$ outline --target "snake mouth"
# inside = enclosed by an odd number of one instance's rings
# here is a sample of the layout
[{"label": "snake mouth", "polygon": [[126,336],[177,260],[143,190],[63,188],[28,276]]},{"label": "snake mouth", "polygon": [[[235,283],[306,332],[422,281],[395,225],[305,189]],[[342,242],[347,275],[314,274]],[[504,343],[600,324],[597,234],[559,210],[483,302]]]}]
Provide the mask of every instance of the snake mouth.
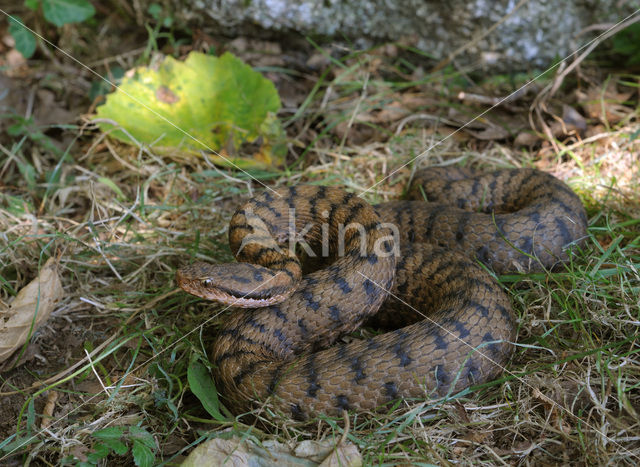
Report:
[{"label": "snake mouth", "polygon": [[[258,284],[250,281],[235,281],[235,287],[223,285],[225,278],[214,275],[206,275],[194,274],[192,267],[187,267],[176,271],[176,281],[178,286],[187,292],[203,299],[217,302],[226,305],[244,308],[254,308],[268,306],[282,302],[296,290],[290,283],[286,285],[274,285],[268,288],[268,281],[276,280],[283,274],[277,273],[268,280]],[[220,270],[219,267],[211,270]]]},{"label": "snake mouth", "polygon": [[194,287],[192,284],[178,283],[181,288],[191,294],[207,300],[215,301],[222,304],[245,308],[254,308],[267,306],[279,303],[288,297],[293,292],[283,287],[273,287],[268,289],[260,290],[243,294],[239,292],[219,285],[209,288]]}]

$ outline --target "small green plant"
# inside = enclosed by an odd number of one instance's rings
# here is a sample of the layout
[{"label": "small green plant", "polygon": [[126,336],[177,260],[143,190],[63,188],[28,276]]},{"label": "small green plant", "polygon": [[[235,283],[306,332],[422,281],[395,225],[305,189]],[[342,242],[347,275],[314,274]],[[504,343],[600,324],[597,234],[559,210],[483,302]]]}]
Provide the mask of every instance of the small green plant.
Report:
[{"label": "small green plant", "polygon": [[151,3],[147,9],[147,13],[154,20],[145,24],[149,37],[146,49],[142,56],[143,62],[148,62],[154,52],[160,52],[159,42],[164,40],[173,52],[172,55],[177,58],[179,55],[180,45],[189,43],[187,38],[177,39],[174,33],[174,20],[170,12],[166,10],[158,3]]},{"label": "small green plant", "polygon": [[154,450],[156,449],[156,445],[155,440],[151,434],[143,428],[138,426],[112,426],[96,431],[90,435],[96,440],[87,456],[87,460],[78,462],[75,456],[69,456],[63,460],[63,465],[75,465],[78,467],[92,467],[97,465],[106,459],[110,455],[124,456],[131,450],[134,462],[136,466],[144,467],[153,465],[155,458]]},{"label": "small green plant", "polygon": [[173,24],[173,18],[169,15],[165,13],[161,5],[157,3],[151,3],[147,10],[148,12],[154,19],[158,24],[158,28],[161,26],[166,28],[170,28]]},{"label": "small green plant", "polygon": [[[66,24],[80,22],[84,21],[95,14],[95,10],[92,4],[87,0],[25,0],[24,5],[32,11],[37,11],[41,8],[45,20],[57,27],[61,27]],[[10,19],[9,31],[15,41],[15,47],[25,58],[29,58],[34,54],[36,46],[36,37],[24,24],[19,16],[12,16]]]}]

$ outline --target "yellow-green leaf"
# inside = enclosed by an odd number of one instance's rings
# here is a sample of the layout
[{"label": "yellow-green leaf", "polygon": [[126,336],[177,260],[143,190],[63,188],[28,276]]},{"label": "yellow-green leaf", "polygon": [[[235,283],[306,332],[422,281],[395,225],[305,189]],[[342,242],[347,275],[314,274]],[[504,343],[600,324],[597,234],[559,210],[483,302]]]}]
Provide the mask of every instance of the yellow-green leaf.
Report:
[{"label": "yellow-green leaf", "polygon": [[[280,100],[274,84],[230,53],[218,57],[192,52],[183,63],[168,56],[156,69],[141,67],[129,71],[118,90],[108,96],[105,104],[96,110],[99,117],[114,120],[140,142],[153,145],[154,149],[169,152],[180,151],[198,155],[199,151],[214,151],[241,167],[268,167],[282,162],[285,148],[282,126],[275,116],[280,107]],[[110,135],[124,142],[132,143],[124,131],[113,130]],[[212,159],[219,164],[229,164],[225,159],[212,154]],[[243,149],[253,142],[252,154],[245,154]],[[101,123],[102,131],[112,129],[110,125]]]}]

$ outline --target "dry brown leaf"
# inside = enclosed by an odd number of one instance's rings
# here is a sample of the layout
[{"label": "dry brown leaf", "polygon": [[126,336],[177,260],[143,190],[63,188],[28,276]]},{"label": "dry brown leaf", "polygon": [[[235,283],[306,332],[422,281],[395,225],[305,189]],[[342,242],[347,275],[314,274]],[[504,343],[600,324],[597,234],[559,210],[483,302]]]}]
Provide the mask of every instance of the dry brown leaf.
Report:
[{"label": "dry brown leaf", "polygon": [[394,101],[384,106],[386,107],[377,112],[364,115],[360,120],[363,121],[367,121],[381,124],[394,122],[410,114],[411,110],[406,107],[400,101]]},{"label": "dry brown leaf", "polygon": [[563,104],[563,111],[562,120],[564,124],[577,130],[582,134],[587,128],[587,123],[583,116],[575,109],[569,105]]},{"label": "dry brown leaf", "polygon": [[82,444],[78,445],[79,444],[75,444],[69,451],[74,457],[83,462],[87,462],[88,458],[87,454],[90,452],[90,449],[86,446]]},{"label": "dry brown leaf", "polygon": [[470,134],[474,137],[480,140],[500,140],[505,139],[509,137],[509,132],[505,129],[501,127],[496,125],[490,124],[485,128],[480,131],[475,131],[465,128],[464,131]]},{"label": "dry brown leaf", "polygon": [[356,446],[350,443],[346,444],[344,443],[336,448],[331,450],[329,455],[320,463],[319,467],[358,467],[362,465],[362,461],[361,456]]},{"label": "dry brown leaf", "polygon": [[22,288],[8,308],[0,309],[0,362],[4,361],[16,350],[22,346],[33,333],[38,328],[46,321],[53,310],[56,302],[63,295],[63,290],[57,262],[54,258],[50,258],[42,268],[38,277]]},{"label": "dry brown leaf", "polygon": [[0,363],[0,373],[5,371],[25,364],[31,361],[41,354],[41,349],[39,344],[35,342],[30,342],[27,346],[24,352],[15,352],[11,357],[4,361]]},{"label": "dry brown leaf", "polygon": [[604,123],[614,124],[626,117],[630,113],[635,110],[631,107],[624,105],[633,95],[633,91],[630,91],[622,93],[617,90],[616,80],[611,79],[604,91],[599,87],[593,86],[588,89],[586,93],[579,91],[575,92],[578,98],[587,115],[592,118],[597,118]]},{"label": "dry brown leaf", "polygon": [[43,411],[41,425],[42,429],[46,428],[52,423],[53,419],[53,414],[59,395],[58,391],[50,391],[48,394],[46,403]]},{"label": "dry brown leaf", "polygon": [[404,106],[412,111],[423,111],[430,107],[435,108],[439,108],[439,104],[438,100],[432,97],[425,95],[421,93],[415,93],[407,92],[409,93],[404,93],[400,96],[400,100]]},{"label": "dry brown leaf", "polygon": [[374,138],[377,132],[372,127],[358,123],[354,123],[350,126],[348,121],[343,121],[335,125],[334,132],[339,139],[346,139],[347,143],[351,145],[362,145]]},{"label": "dry brown leaf", "polygon": [[447,119],[450,121],[440,120],[449,125],[459,127],[465,125],[465,130],[469,129],[474,130],[483,130],[488,127],[495,126],[488,118],[484,117],[473,119],[474,115],[471,108],[468,112],[462,112],[454,107],[450,107],[447,112]]},{"label": "dry brown leaf", "polygon": [[514,141],[514,147],[520,147],[524,146],[531,147],[537,144],[541,139],[538,135],[531,131],[521,131],[516,137]]},{"label": "dry brown leaf", "polygon": [[310,467],[314,466],[329,467],[339,466],[352,467],[358,467],[362,465],[362,458],[355,445],[345,442],[336,447],[334,441],[304,441],[298,444],[293,450],[286,445],[272,440],[265,441],[260,446],[249,440],[238,437],[233,437],[229,439],[215,438],[200,445],[190,453],[186,460],[182,463],[182,467],[200,466],[205,467],[221,465],[236,466],[255,465],[281,467]]},{"label": "dry brown leaf", "polygon": [[400,94],[399,99],[386,104],[380,109],[369,111],[361,111],[357,116],[357,121],[362,122],[368,122],[380,124],[391,123],[399,120],[429,105],[435,105],[433,99],[419,94],[411,93]]}]

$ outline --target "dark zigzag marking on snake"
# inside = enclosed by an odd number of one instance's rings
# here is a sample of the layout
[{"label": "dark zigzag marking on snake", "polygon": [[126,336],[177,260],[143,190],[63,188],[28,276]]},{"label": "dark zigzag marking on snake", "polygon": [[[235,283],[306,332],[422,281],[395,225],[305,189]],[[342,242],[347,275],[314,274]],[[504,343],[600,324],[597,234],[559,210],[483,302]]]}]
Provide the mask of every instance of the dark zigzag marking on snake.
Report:
[{"label": "dark zigzag marking on snake", "polygon": [[472,277],[468,279],[474,287],[478,287],[482,286],[485,290],[486,292],[493,293],[497,290],[499,290],[499,286],[492,282],[485,282],[480,279],[475,277]]},{"label": "dark zigzag marking on snake", "polygon": [[526,236],[521,239],[521,240],[519,245],[515,245],[516,247],[524,253],[528,255],[533,255],[534,253],[534,249],[533,240],[530,236]]},{"label": "dark zigzag marking on snake", "polygon": [[286,314],[282,312],[282,309],[277,305],[272,305],[267,309],[271,310],[272,314],[280,319],[285,323],[289,321]]},{"label": "dark zigzag marking on snake", "polygon": [[335,305],[331,305],[328,309],[329,309],[331,319],[339,325],[342,325],[343,322],[341,317],[341,313],[340,309],[336,306]]},{"label": "dark zigzag marking on snake", "polygon": [[326,187],[320,186],[315,194],[311,197],[309,201],[311,218],[314,219],[319,217],[317,211],[317,204],[319,200],[326,197]]},{"label": "dark zigzag marking on snake", "polygon": [[299,293],[301,293],[309,308],[310,308],[315,311],[317,311],[320,307],[320,302],[316,301],[314,298],[313,292],[309,290],[304,290],[304,289]]},{"label": "dark zigzag marking on snake", "polygon": [[276,389],[280,380],[280,376],[282,375],[282,368],[288,363],[282,363],[276,367],[267,386],[267,395],[272,396]]},{"label": "dark zigzag marking on snake", "polygon": [[241,385],[243,379],[250,374],[254,373],[255,369],[261,364],[267,364],[272,362],[269,360],[261,359],[263,360],[256,360],[250,363],[238,373],[233,377],[234,384],[237,386]]},{"label": "dark zigzag marking on snake", "polygon": [[415,229],[413,216],[409,215],[407,225],[408,223],[407,237],[409,241],[409,242],[414,243],[415,241]]},{"label": "dark zigzag marking on snake", "polygon": [[266,331],[264,324],[260,323],[257,322],[254,317],[249,317],[244,323],[248,324],[254,328],[258,329],[261,333],[265,333]]},{"label": "dark zigzag marking on snake", "polygon": [[458,243],[462,243],[465,239],[466,228],[469,223],[472,214],[468,212],[463,212],[459,217],[455,235],[455,239]]},{"label": "dark zigzag marking on snake", "polygon": [[470,335],[470,331],[467,328],[464,323],[458,320],[452,320],[454,319],[450,320],[448,329],[451,331],[452,327],[459,335],[456,337],[463,340]]},{"label": "dark zigzag marking on snake", "polygon": [[336,276],[332,277],[333,282],[334,282],[342,292],[345,295],[350,293],[354,290],[352,288],[344,278],[340,276]]},{"label": "dark zigzag marking on snake", "polygon": [[434,206],[434,209],[430,212],[426,222],[425,231],[425,237],[431,239],[432,237],[432,233],[433,227],[438,216],[441,211],[437,208],[440,207],[444,207],[439,205],[440,206]]},{"label": "dark zigzag marking on snake", "polygon": [[286,335],[283,333],[281,329],[277,328],[273,330],[273,334],[280,342],[284,342],[288,339]]},{"label": "dark zigzag marking on snake", "polygon": [[433,368],[433,372],[435,379],[437,383],[436,388],[441,388],[446,389],[447,384],[449,380],[445,367],[440,363]]},{"label": "dark zigzag marking on snake", "polygon": [[402,219],[403,215],[406,211],[406,209],[398,209],[393,211],[394,220],[394,224],[397,226],[402,225]]},{"label": "dark zigzag marking on snake", "polygon": [[305,420],[305,416],[304,412],[302,408],[299,404],[291,404],[291,415],[293,420],[299,421],[303,421]]},{"label": "dark zigzag marking on snake", "polygon": [[215,365],[219,367],[224,361],[230,358],[236,358],[243,355],[256,355],[256,352],[252,350],[248,350],[242,349],[243,350],[238,350],[230,352],[227,352],[219,356],[215,361]]},{"label": "dark zigzag marking on snake", "polygon": [[289,195],[286,200],[286,201],[288,205],[289,209],[295,209],[296,206],[295,199],[297,196],[297,190],[295,186],[291,186],[290,188],[289,186]]},{"label": "dark zigzag marking on snake", "polygon": [[481,315],[483,318],[487,318],[489,315],[489,309],[481,303],[471,300],[468,302],[468,306],[472,307],[479,311]]},{"label": "dark zigzag marking on snake", "polygon": [[490,355],[494,358],[499,357],[502,353],[500,343],[496,342],[495,338],[491,332],[486,332],[483,337],[483,342],[488,343],[485,347]]},{"label": "dark zigzag marking on snake", "polygon": [[[253,259],[257,262],[259,261],[262,256],[270,253],[276,255],[280,255],[281,253],[279,248],[273,247],[263,246],[253,255],[252,259]],[[245,264],[250,264],[248,263],[242,263]]]},{"label": "dark zigzag marking on snake", "polygon": [[572,236],[567,226],[564,221],[560,218],[556,218],[555,221],[556,226],[560,232],[561,235],[563,240],[564,245],[565,245],[569,244],[572,240]]},{"label": "dark zigzag marking on snake", "polygon": [[264,198],[267,203],[273,202],[274,200],[273,196],[271,194],[268,190],[265,190],[263,193]]},{"label": "dark zigzag marking on snake", "polygon": [[336,407],[342,410],[349,410],[350,408],[347,395],[342,394],[335,397],[337,398]]},{"label": "dark zigzag marking on snake", "polygon": [[250,279],[243,276],[237,275],[235,274],[230,276],[230,279],[236,282],[244,284],[252,283],[253,281]]},{"label": "dark zigzag marking on snake", "polygon": [[364,368],[361,360],[361,356],[357,355],[350,359],[350,367],[354,374],[354,382],[359,385],[361,381],[368,376],[364,373]]},{"label": "dark zigzag marking on snake", "polygon": [[307,328],[306,324],[303,318],[300,318],[298,321],[298,327],[303,338],[307,338],[309,336],[309,332]]},{"label": "dark zigzag marking on snake", "polygon": [[357,204],[357,205],[350,209],[349,215],[346,217],[342,223],[345,227],[345,228],[349,226],[352,222],[359,214],[361,210],[365,208],[365,205],[361,203]]},{"label": "dark zigzag marking on snake", "polygon": [[[433,262],[438,262],[432,257],[444,257],[447,253],[443,250],[436,250],[431,257],[424,256],[420,264],[416,270],[424,270],[427,264]],[[442,273],[445,269],[451,267],[451,265],[444,261],[439,262],[439,266],[433,270],[430,274],[425,277],[425,282],[432,281],[437,275]],[[408,280],[402,284],[397,286],[398,292],[406,293],[406,288],[410,285],[410,281]]]},{"label": "dark zigzag marking on snake", "polygon": [[[258,211],[260,209],[265,209],[269,211],[276,218],[280,218],[282,214],[279,210],[269,204],[257,199],[252,202],[256,207],[255,211]],[[272,230],[274,229],[274,225],[268,220],[261,217],[261,220]],[[248,217],[245,210],[244,212],[245,217]]]},{"label": "dark zigzag marking on snake", "polygon": [[474,364],[474,360],[470,358],[466,361],[464,366],[463,373],[466,377],[469,385],[475,384],[480,378],[481,374],[481,370]]},{"label": "dark zigzag marking on snake", "polygon": [[472,197],[474,197],[478,194],[477,193],[481,186],[480,182],[476,179],[477,180],[474,180],[472,185],[471,192]]},{"label": "dark zigzag marking on snake", "polygon": [[387,397],[389,401],[393,401],[397,399],[398,397],[398,390],[395,382],[393,381],[389,381],[384,383],[383,388],[384,393]]},{"label": "dark zigzag marking on snake", "polygon": [[229,226],[229,232],[233,232],[233,231],[241,229],[248,230],[250,234],[254,232],[254,228],[252,225],[245,223],[236,223],[236,224]]},{"label": "dark zigzag marking on snake", "polygon": [[311,354],[308,359],[305,366],[307,371],[307,383],[308,381],[307,395],[310,397],[315,398],[319,389],[321,389],[321,386],[318,382],[317,376],[318,378],[317,372],[315,366],[315,354]]},{"label": "dark zigzag marking on snake", "polygon": [[399,364],[403,367],[410,365],[412,361],[412,359],[409,355],[405,349],[407,348],[406,342],[409,336],[406,332],[402,331],[402,329],[398,329],[398,330],[391,332],[397,336],[397,342],[394,344],[393,349],[394,352],[399,361]]}]

